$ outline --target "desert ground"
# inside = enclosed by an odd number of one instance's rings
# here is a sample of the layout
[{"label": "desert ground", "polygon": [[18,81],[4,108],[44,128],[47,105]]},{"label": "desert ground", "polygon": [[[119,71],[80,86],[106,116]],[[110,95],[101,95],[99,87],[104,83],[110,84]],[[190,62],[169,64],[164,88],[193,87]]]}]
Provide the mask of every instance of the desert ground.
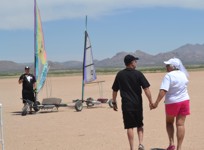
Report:
[{"label": "desert ground", "polygon": [[[116,112],[111,109],[108,104],[102,104],[88,108],[84,105],[82,112],[76,112],[72,105],[72,100],[79,99],[81,98],[81,81],[82,77],[80,75],[74,76],[52,77],[48,77],[47,82],[38,97],[39,101],[47,97],[57,97],[62,99],[62,103],[66,103],[70,107],[61,107],[58,111],[42,110],[35,114],[29,114],[25,116],[21,116],[22,105],[21,96],[22,85],[18,85],[18,77],[14,78],[4,78],[0,79],[0,103],[2,103],[3,113],[3,137],[5,146],[5,150],[90,150],[128,150],[129,148],[126,132],[123,127],[122,114],[120,107],[120,99],[119,94],[117,100],[120,109]],[[190,82],[188,87],[191,103],[191,115],[186,118],[186,133],[183,145],[183,150],[204,150],[204,98],[204,71],[192,71],[189,78]],[[165,115],[163,102],[160,103],[159,107],[155,110],[149,110],[148,101],[143,93],[144,121],[144,145],[147,150],[155,149],[164,150],[168,145],[168,140],[165,125]],[[90,84],[85,86],[85,98],[92,97],[96,99],[101,97],[111,99],[112,93],[111,87],[115,76],[115,74],[110,75],[98,75],[97,81],[106,81],[102,83],[103,89],[102,93],[99,92],[99,84]],[[151,85],[151,90],[154,101],[156,99],[162,78],[166,74],[165,73],[144,73]],[[135,150],[137,149],[138,143],[135,129]]]}]

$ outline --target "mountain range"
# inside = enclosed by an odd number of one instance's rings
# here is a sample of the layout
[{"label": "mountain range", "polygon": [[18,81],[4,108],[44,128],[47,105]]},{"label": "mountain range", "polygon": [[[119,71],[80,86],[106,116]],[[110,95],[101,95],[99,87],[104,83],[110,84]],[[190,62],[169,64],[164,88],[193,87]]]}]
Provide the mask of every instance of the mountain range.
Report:
[{"label": "mountain range", "polygon": [[[155,55],[152,55],[142,51],[143,50],[137,50],[133,52],[128,53],[124,51],[116,54],[112,57],[101,60],[94,60],[95,67],[98,68],[111,68],[116,67],[120,68],[124,67],[124,64],[123,60],[125,55],[130,54],[135,55],[133,56],[139,57],[138,64],[139,67],[152,67],[163,66],[163,61],[167,60],[173,57],[177,57],[177,58],[181,59],[184,65],[203,65],[204,63],[204,44],[187,44],[169,52],[159,53]],[[82,62],[78,61],[74,61],[58,62],[48,61],[51,70],[64,70],[77,69],[81,69],[82,67]],[[15,72],[22,71],[25,65],[30,65],[32,70],[33,66],[33,63],[27,64],[22,63],[18,63],[11,61],[7,60],[9,61],[0,61],[0,72]]]}]

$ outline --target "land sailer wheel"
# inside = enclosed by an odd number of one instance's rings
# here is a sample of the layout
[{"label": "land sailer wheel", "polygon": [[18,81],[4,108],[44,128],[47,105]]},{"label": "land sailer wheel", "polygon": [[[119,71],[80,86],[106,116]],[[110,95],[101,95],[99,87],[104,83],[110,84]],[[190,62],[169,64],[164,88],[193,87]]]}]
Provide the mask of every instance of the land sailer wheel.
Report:
[{"label": "land sailer wheel", "polygon": [[86,103],[87,107],[92,106],[94,106],[94,102],[93,104],[94,99],[90,97],[88,99],[87,97]]},{"label": "land sailer wheel", "polygon": [[75,106],[76,111],[81,111],[83,108],[83,104],[81,100],[77,100],[79,101],[76,101]]}]

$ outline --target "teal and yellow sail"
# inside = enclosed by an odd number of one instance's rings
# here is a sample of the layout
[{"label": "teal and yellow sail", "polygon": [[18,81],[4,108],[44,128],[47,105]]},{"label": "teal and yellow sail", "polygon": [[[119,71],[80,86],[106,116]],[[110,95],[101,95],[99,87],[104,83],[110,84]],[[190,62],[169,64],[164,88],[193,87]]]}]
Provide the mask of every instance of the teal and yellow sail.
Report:
[{"label": "teal and yellow sail", "polygon": [[37,5],[36,0],[34,0],[34,61],[35,71],[35,75],[37,82],[37,94],[40,91],[44,84],[47,76],[48,70],[48,65],[46,53],[45,48],[43,32],[42,25],[41,21],[40,12]]}]

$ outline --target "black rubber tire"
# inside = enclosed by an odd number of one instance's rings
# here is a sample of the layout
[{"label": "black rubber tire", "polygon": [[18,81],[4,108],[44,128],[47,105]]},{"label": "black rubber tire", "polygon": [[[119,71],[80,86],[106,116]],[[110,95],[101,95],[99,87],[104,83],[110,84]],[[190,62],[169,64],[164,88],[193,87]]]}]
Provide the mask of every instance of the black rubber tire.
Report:
[{"label": "black rubber tire", "polygon": [[76,101],[75,106],[75,110],[79,112],[80,110],[81,112],[83,108],[83,104],[81,100],[77,100],[79,101]]},{"label": "black rubber tire", "polygon": [[94,106],[94,102],[93,104],[94,99],[90,97],[91,98],[87,98],[86,103],[87,107]]}]

